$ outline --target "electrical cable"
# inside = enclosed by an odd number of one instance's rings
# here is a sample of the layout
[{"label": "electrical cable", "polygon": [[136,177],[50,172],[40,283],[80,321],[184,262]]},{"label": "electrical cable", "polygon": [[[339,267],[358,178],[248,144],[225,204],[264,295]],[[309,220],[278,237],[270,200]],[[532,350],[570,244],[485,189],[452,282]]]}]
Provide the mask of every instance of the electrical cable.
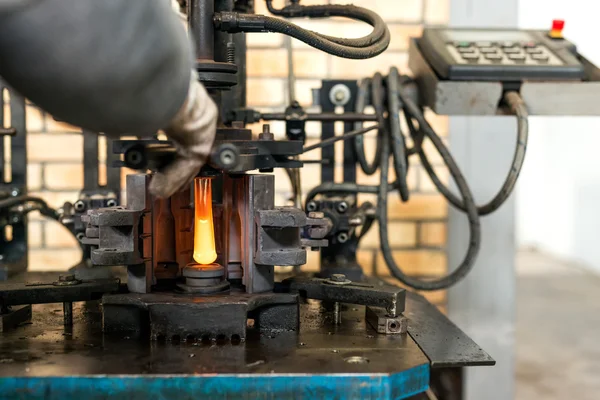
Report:
[{"label": "electrical cable", "polygon": [[[501,187],[494,197],[487,203],[477,207],[478,214],[482,216],[488,215],[500,208],[509,197],[514,189],[519,175],[523,167],[528,139],[528,111],[522,99],[517,92],[510,91],[505,93],[504,100],[512,112],[517,118],[518,131],[516,147],[510,169]],[[422,149],[418,152],[422,164],[436,187],[440,192],[453,206],[462,211],[467,211],[464,203],[456,196],[452,192],[447,186],[442,183]],[[414,116],[423,116],[416,106],[408,112]]]}]

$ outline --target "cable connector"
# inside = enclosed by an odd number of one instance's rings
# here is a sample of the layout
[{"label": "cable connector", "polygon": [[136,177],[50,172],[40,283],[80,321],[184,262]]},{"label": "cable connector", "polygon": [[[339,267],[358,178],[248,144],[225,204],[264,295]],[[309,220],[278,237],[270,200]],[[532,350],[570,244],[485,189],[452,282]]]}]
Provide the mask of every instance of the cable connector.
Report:
[{"label": "cable connector", "polygon": [[265,26],[265,19],[263,15],[247,14],[242,14],[235,12],[221,12],[219,13],[215,13],[213,21],[216,28],[221,31],[230,33],[249,32],[266,32],[267,30]]}]

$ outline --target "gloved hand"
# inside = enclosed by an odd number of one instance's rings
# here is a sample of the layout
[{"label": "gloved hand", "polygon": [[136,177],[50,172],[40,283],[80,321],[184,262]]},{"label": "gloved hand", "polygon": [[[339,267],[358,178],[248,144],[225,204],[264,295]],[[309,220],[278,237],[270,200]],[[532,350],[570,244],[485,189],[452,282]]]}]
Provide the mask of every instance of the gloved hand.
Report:
[{"label": "gloved hand", "polygon": [[174,161],[153,176],[149,188],[153,195],[163,198],[168,197],[189,185],[208,159],[215,139],[218,110],[204,87],[197,79],[197,74],[193,70],[187,99],[169,125],[164,131],[177,148],[177,155]]}]

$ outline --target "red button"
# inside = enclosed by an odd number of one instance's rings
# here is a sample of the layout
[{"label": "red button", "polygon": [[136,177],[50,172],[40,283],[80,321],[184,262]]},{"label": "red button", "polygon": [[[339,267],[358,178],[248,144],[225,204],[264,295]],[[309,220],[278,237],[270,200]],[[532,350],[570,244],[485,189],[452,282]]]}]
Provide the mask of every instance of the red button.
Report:
[{"label": "red button", "polygon": [[553,20],[552,26],[552,30],[555,31],[561,31],[564,29],[565,21],[563,20]]}]

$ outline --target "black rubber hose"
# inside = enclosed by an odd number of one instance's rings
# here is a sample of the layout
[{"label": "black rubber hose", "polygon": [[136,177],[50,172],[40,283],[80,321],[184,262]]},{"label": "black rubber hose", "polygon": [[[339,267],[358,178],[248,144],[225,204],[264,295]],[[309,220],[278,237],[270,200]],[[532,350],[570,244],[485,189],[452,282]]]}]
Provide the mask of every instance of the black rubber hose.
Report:
[{"label": "black rubber hose", "polygon": [[[384,131],[380,128],[377,133],[375,156],[371,164],[367,159],[364,144],[364,136],[357,136],[353,142],[357,160],[363,172],[367,175],[372,175],[377,171],[380,162],[379,155],[381,151],[381,135]],[[356,106],[356,112],[363,113],[366,106],[368,94],[371,87],[371,79],[367,78],[362,80],[360,83],[357,94]],[[362,121],[355,124],[355,129],[361,129],[363,125]]]},{"label": "black rubber hose", "polygon": [[[329,195],[354,194],[364,193],[369,194],[377,194],[380,190],[380,186],[374,185],[361,185],[354,183],[343,183],[325,182],[315,187],[311,190],[308,193],[305,200],[305,205],[312,200],[318,195],[322,194]],[[396,181],[388,183],[388,193],[393,192],[397,186],[397,182]]]},{"label": "black rubber hose", "polygon": [[295,38],[313,47],[332,55],[352,59],[365,59],[374,57],[380,54],[387,49],[390,41],[390,33],[386,26],[383,36],[377,41],[365,47],[355,47],[336,43],[325,36],[302,28],[290,22],[277,18],[262,15],[246,14],[241,14],[233,12],[222,12],[215,14],[214,22],[217,29],[231,33],[246,32],[275,32],[284,34]]},{"label": "black rubber hose", "polygon": [[[401,106],[398,95],[399,85],[399,74],[396,67],[392,67],[386,80],[387,86],[388,113],[389,141],[392,149],[394,169],[401,199],[405,202],[409,200],[410,195],[407,180],[407,173],[408,171],[405,139],[402,133],[400,123],[400,110]],[[385,159],[382,160],[385,164]]]},{"label": "black rubber hose", "polygon": [[[378,195],[378,205],[380,240],[380,247],[388,268],[397,279],[406,285],[415,289],[429,291],[445,289],[453,285],[465,277],[472,268],[480,247],[481,231],[479,218],[471,192],[460,170],[448,150],[439,137],[431,130],[428,135],[441,155],[457,185],[467,207],[467,213],[470,229],[470,238],[469,245],[464,259],[457,269],[444,277],[430,281],[426,281],[408,276],[399,268],[395,261],[389,244],[388,231],[387,204],[387,181],[389,169],[389,164],[384,162],[381,167],[381,178],[380,191]],[[387,144],[388,139],[384,137],[383,157],[389,156],[389,148]]]},{"label": "black rubber hose", "polygon": [[11,197],[11,198],[0,200],[0,210],[23,204],[30,202],[36,203],[40,205],[40,212],[44,215],[54,219],[58,219],[56,210],[52,209],[44,200],[38,197],[25,195],[23,196]]},{"label": "black rubber hose", "polygon": [[[488,203],[477,207],[478,214],[482,216],[490,214],[500,208],[509,197],[514,189],[519,175],[523,167],[528,139],[528,113],[525,105],[518,93],[511,91],[505,94],[504,100],[511,110],[517,117],[518,132],[516,145],[511,167],[503,184],[498,192]],[[466,210],[464,203],[456,196],[452,192],[447,186],[442,183],[422,149],[419,153],[422,165],[429,175],[433,183],[440,192],[453,206],[462,211]]]},{"label": "black rubber hose", "polygon": [[265,28],[269,31],[282,33],[295,38],[313,47],[330,54],[344,58],[355,59],[365,59],[374,57],[382,53],[386,50],[390,42],[390,33],[387,26],[381,39],[367,46],[361,47],[354,47],[337,43],[324,36],[302,28],[287,21],[276,18],[265,16]]},{"label": "black rubber hose", "polygon": [[266,4],[268,9],[271,14],[288,18],[306,17],[311,18],[338,17],[343,17],[362,21],[367,23],[373,27],[373,31],[368,35],[361,38],[342,38],[321,34],[314,32],[316,34],[332,42],[347,46],[361,48],[369,46],[379,41],[385,34],[387,27],[382,18],[376,13],[368,9],[351,5],[317,5],[305,6],[297,4],[287,6],[281,9],[275,9],[272,4],[272,0],[266,0]]}]

